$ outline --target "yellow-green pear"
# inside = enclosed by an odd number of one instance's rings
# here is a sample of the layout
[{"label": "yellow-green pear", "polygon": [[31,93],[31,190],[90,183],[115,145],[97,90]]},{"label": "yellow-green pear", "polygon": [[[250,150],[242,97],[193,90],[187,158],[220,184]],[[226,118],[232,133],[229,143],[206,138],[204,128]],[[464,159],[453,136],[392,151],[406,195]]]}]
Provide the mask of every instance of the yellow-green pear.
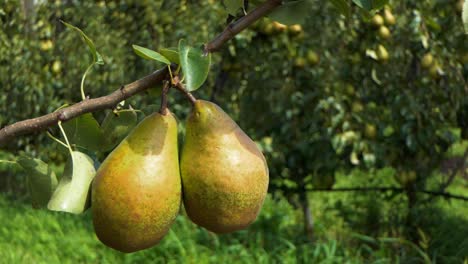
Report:
[{"label": "yellow-green pear", "polygon": [[184,206],[189,217],[193,222],[213,232],[220,233],[227,233],[243,229],[252,223],[256,218],[263,204],[267,192],[269,179],[267,163],[263,155],[256,145],[226,113],[215,104],[207,101],[197,100],[187,121],[186,136],[182,151],[181,166]]},{"label": "yellow-green pear", "polygon": [[421,60],[421,66],[426,69],[430,68],[433,64],[434,60],[433,55],[430,53],[426,53]]},{"label": "yellow-green pear", "polygon": [[385,26],[381,26],[379,29],[378,33],[381,38],[384,39],[389,39],[391,37],[391,33],[389,29]]},{"label": "yellow-green pear", "polygon": [[396,19],[392,13],[391,10],[386,8],[384,11],[384,18],[385,24],[391,26],[396,24]]},{"label": "yellow-green pear", "polygon": [[291,33],[293,35],[297,35],[304,31],[303,30],[302,26],[299,24],[296,24],[289,26],[288,31],[289,29],[289,33]]},{"label": "yellow-green pear", "polygon": [[369,139],[375,139],[377,135],[377,129],[375,125],[367,123],[365,126],[364,135]]},{"label": "yellow-green pear", "polygon": [[377,56],[379,60],[380,61],[384,62],[388,61],[389,57],[389,54],[387,50],[383,45],[379,45],[377,48]]},{"label": "yellow-green pear", "polygon": [[307,53],[307,61],[312,65],[317,65],[320,61],[320,57],[315,51],[311,50],[310,49]]},{"label": "yellow-green pear", "polygon": [[294,67],[301,69],[304,68],[307,62],[305,58],[303,57],[299,57],[294,60]]},{"label": "yellow-green pear", "polygon": [[377,14],[373,16],[370,22],[371,22],[372,26],[376,27],[377,28],[378,28],[384,24],[384,19],[381,15]]},{"label": "yellow-green pear", "polygon": [[98,171],[92,187],[92,207],[94,228],[98,238],[107,246],[123,252],[133,252],[148,248],[158,243],[167,232],[179,212],[181,201],[181,182],[178,158],[177,127],[176,119],[168,110],[166,115],[155,113],[145,118],[113,151],[105,160]]}]

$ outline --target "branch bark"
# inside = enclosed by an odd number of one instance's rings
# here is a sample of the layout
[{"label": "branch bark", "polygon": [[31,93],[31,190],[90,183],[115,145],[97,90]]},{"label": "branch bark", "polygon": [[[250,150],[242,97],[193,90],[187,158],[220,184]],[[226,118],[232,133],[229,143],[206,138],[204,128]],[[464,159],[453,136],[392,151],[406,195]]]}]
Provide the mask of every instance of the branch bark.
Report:
[{"label": "branch bark", "polygon": [[166,67],[153,73],[141,79],[121,87],[109,95],[97,98],[84,100],[71,106],[43,116],[18,122],[0,129],[0,147],[11,141],[12,138],[29,133],[38,132],[56,124],[60,121],[64,122],[87,113],[106,109],[110,109],[116,106],[120,102],[134,95],[152,87],[156,84],[168,78],[168,71]]},{"label": "branch bark", "polygon": [[[392,187],[351,187],[347,188],[342,188],[324,189],[310,188],[306,190],[309,192],[373,192],[389,192],[387,191],[396,192],[405,192],[408,190],[404,188]],[[434,196],[438,196],[446,198],[459,200],[468,201],[468,196],[457,195],[442,191],[420,190],[413,190],[417,193],[422,193]]]},{"label": "branch bark", "polygon": [[269,0],[238,20],[228,25],[224,31],[214,39],[210,42],[205,45],[205,52],[206,54],[217,51],[228,41],[234,37],[239,33],[248,27],[259,19],[269,14],[276,8],[282,4],[282,0]]},{"label": "branch bark", "polygon": [[[0,146],[4,146],[14,138],[18,136],[41,131],[51,126],[55,125],[60,121],[64,122],[84,114],[101,110],[112,108],[120,102],[157,84],[169,78],[167,68],[163,68],[143,78],[122,87],[108,95],[93,99],[88,99],[57,111],[43,116],[18,122],[0,129]],[[225,30],[209,43],[205,45],[205,52],[207,53],[219,50],[221,46],[243,30],[264,16],[268,14],[274,9],[282,4],[282,0],[269,0],[259,6],[250,13],[228,26]]]}]

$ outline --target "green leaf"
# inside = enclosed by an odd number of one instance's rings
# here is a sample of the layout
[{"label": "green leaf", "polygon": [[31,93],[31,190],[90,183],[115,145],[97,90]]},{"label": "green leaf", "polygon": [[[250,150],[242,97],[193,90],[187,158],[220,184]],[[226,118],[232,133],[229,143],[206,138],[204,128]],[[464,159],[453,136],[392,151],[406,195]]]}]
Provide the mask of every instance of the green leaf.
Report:
[{"label": "green leaf", "polygon": [[75,214],[79,214],[85,211],[90,205],[90,189],[92,181],[96,175],[96,171],[94,165],[94,161],[88,156],[82,152],[74,151],[68,160],[65,166],[64,172],[57,187],[50,200],[47,206],[49,210],[66,212]]},{"label": "green leaf", "polygon": [[350,6],[348,0],[330,0],[331,2],[339,12],[347,17],[350,15]]},{"label": "green leaf", "polygon": [[94,151],[100,151],[104,140],[104,135],[102,130],[98,123],[95,119],[91,113],[87,113],[64,123],[63,122],[63,127],[68,138],[71,144],[82,147],[89,150]]},{"label": "green leaf", "polygon": [[93,62],[97,64],[104,64],[104,62],[101,55],[97,51],[95,45],[91,39],[79,28],[63,21],[61,21],[65,26],[78,32],[82,37],[88,46],[93,57]]},{"label": "green leaf", "polygon": [[158,61],[168,65],[172,64],[171,63],[166,57],[155,51],[136,45],[132,45],[134,52],[139,56],[145,59]]},{"label": "green leaf", "polygon": [[129,133],[137,124],[137,114],[134,110],[128,109],[129,110],[124,110],[117,113],[109,112],[105,118],[102,123],[102,128],[104,135],[106,135],[104,142],[102,151],[107,151],[112,149],[120,143]]},{"label": "green leaf", "polygon": [[300,24],[304,23],[305,19],[310,15],[311,8],[313,4],[312,0],[300,0],[296,1],[292,1],[285,3],[281,6],[276,9],[269,16],[270,18],[280,23],[287,25]]},{"label": "green leaf", "polygon": [[462,14],[462,19],[464,24],[465,30],[465,31],[468,35],[468,0],[465,0],[463,7]]},{"label": "green leaf", "polygon": [[181,39],[179,43],[180,63],[185,77],[186,87],[188,91],[193,91],[197,89],[204,83],[207,78],[211,62],[211,54],[204,55],[203,46],[199,45],[195,47],[188,46],[185,40]]},{"label": "green leaf", "polygon": [[160,53],[165,57],[171,62],[178,64],[180,64],[179,52],[178,52],[177,48],[164,48],[160,50]]},{"label": "green leaf", "polygon": [[33,208],[39,208],[47,206],[50,198],[57,185],[57,178],[55,174],[47,164],[40,160],[27,157],[20,157],[17,162],[28,174],[27,176],[28,188],[30,192],[32,203]]},{"label": "green leaf", "polygon": [[354,3],[358,6],[368,11],[373,10],[377,10],[383,8],[387,3],[388,5],[388,0],[353,0]]},{"label": "green leaf", "polygon": [[235,16],[239,10],[240,9],[244,7],[244,0],[224,0],[223,3],[226,9],[229,14]]}]

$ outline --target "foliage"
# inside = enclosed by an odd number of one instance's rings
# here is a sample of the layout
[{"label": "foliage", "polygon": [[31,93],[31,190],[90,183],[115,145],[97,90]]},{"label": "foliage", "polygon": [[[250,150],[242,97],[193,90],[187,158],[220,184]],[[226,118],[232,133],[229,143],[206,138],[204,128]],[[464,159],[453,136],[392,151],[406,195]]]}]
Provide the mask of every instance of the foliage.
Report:
[{"label": "foliage", "polygon": [[[153,71],[160,64],[137,57],[132,51],[132,45],[142,45],[149,49],[135,48],[143,57],[164,62],[180,62],[187,73],[195,71],[197,78],[187,77],[189,90],[196,90],[197,97],[216,101],[232,115],[246,132],[258,142],[267,156],[272,180],[270,189],[284,194],[292,204],[296,204],[297,194],[312,188],[331,188],[338,175],[347,175],[347,183],[401,185],[407,190],[405,197],[384,193],[375,196],[391,202],[379,207],[372,195],[344,204],[333,204],[339,215],[351,228],[373,236],[391,233],[402,235],[398,227],[404,226],[421,239],[416,226],[424,224],[424,219],[409,217],[422,212],[430,212],[425,203],[416,207],[416,202],[427,197],[413,197],[413,190],[427,188],[438,190],[446,178],[436,172],[452,144],[467,138],[468,98],[466,94],[466,79],[468,75],[468,47],[460,18],[457,3],[448,0],[407,2],[391,1],[384,9],[374,10],[385,5],[388,1],[315,1],[304,8],[310,15],[301,26],[283,17],[297,8],[293,0],[281,12],[264,19],[237,36],[218,54],[212,55],[210,74],[206,68],[189,70],[191,52],[200,55],[201,47],[193,43],[205,42],[224,29],[227,13],[221,4],[213,1],[61,1],[39,4],[35,16],[24,18],[19,1],[5,0],[0,10],[0,19],[3,26],[0,35],[0,71],[2,92],[0,96],[0,126],[54,111],[63,105],[80,101],[81,75],[88,73],[85,92],[92,97],[104,95],[127,83]],[[146,114],[156,111],[160,87],[156,87],[145,96],[135,96],[114,112],[129,111],[132,115],[128,121],[113,122],[123,130],[110,141],[100,129],[110,130],[103,117],[113,117],[112,111],[89,114],[63,124],[73,146],[100,161],[136,123],[134,108]],[[18,139],[8,149],[17,156],[23,154],[40,158],[51,165],[63,163],[69,153],[42,134]],[[179,95],[171,96],[169,106],[183,120],[189,108]],[[246,257],[271,259],[260,249],[255,257],[241,244],[221,247],[228,254],[241,248]],[[93,45],[84,46],[80,35],[65,26],[60,19],[78,27],[92,40]],[[295,251],[296,244],[273,240],[283,247],[278,252],[295,252],[285,258],[309,253]],[[239,1],[224,1],[231,15],[238,15],[242,6]],[[9,170],[8,175],[16,175],[19,188],[26,185],[20,169]],[[88,66],[99,61],[96,49],[106,64],[95,65],[89,73]],[[209,243],[219,246],[219,239],[203,234]],[[172,232],[168,243],[179,246]],[[380,168],[391,168],[385,173],[373,173]],[[423,62],[429,53],[433,57],[429,62]],[[277,19],[290,25],[279,24],[272,19]],[[255,237],[258,243],[269,239]],[[363,173],[350,173],[358,168]],[[212,251],[203,251],[208,258]],[[59,135],[57,128],[50,132]],[[5,153],[10,161],[15,158]],[[389,222],[399,225],[387,226]]]}]

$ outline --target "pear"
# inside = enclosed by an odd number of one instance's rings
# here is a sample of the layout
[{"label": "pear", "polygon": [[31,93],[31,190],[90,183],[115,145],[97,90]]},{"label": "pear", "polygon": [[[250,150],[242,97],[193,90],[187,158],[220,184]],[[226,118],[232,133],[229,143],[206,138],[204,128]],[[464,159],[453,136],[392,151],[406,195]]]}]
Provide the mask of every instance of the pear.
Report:
[{"label": "pear", "polygon": [[106,245],[117,250],[128,253],[148,248],[158,243],[168,231],[179,211],[181,202],[181,183],[178,159],[177,128],[176,118],[168,111],[166,115],[155,113],[145,118],[109,155],[98,170],[92,188],[92,207],[94,228],[98,238]]},{"label": "pear", "polygon": [[188,119],[186,129],[186,136],[182,151],[181,166],[184,206],[189,217],[193,222],[215,233],[228,233],[243,229],[252,223],[256,218],[263,204],[267,192],[269,179],[267,163],[263,155],[256,145],[222,109],[213,103],[201,100],[197,100]]},{"label": "pear", "polygon": [[379,60],[379,61],[384,62],[388,61],[389,57],[389,54],[387,50],[383,45],[379,45],[377,49],[377,56]]},{"label": "pear", "polygon": [[391,33],[389,29],[385,26],[381,26],[379,29],[378,33],[381,38],[383,39],[387,39],[391,38]]},{"label": "pear", "polygon": [[377,28],[381,27],[384,23],[384,19],[381,15],[377,14],[373,16],[371,20],[371,25]]},{"label": "pear", "polygon": [[426,53],[421,60],[421,66],[426,69],[430,68],[433,65],[434,59],[433,55],[430,53]]}]

